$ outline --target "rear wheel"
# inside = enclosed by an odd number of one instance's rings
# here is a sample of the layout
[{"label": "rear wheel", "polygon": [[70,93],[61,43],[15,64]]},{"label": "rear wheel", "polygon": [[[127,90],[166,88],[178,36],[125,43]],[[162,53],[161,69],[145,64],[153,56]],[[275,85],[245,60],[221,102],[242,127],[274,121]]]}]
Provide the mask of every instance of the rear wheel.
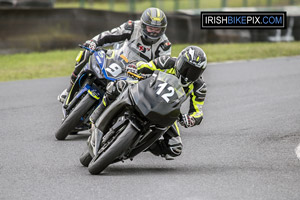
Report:
[{"label": "rear wheel", "polygon": [[75,128],[79,123],[82,116],[84,116],[91,107],[95,102],[96,100],[89,95],[87,94],[76,106],[75,108],[67,117],[63,122],[61,126],[57,131],[55,134],[55,137],[59,140],[63,140],[71,133],[72,133]]},{"label": "rear wheel", "polygon": [[82,154],[80,158],[80,161],[83,166],[88,167],[88,166],[92,159],[92,157],[89,152],[88,150]]},{"label": "rear wheel", "polygon": [[94,175],[98,174],[104,170],[107,166],[117,160],[122,154],[126,152],[132,143],[137,133],[137,130],[130,124],[132,123],[128,123],[128,124],[124,131],[120,133],[117,137],[118,138],[113,138],[105,143],[102,148],[104,148],[102,152],[94,157],[90,163],[88,167],[89,172]]}]

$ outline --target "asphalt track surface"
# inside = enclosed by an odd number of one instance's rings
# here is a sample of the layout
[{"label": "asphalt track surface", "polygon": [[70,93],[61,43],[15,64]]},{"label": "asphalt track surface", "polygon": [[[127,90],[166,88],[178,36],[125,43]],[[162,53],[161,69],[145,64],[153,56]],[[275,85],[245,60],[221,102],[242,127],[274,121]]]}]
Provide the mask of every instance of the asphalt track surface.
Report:
[{"label": "asphalt track surface", "polygon": [[300,57],[292,57],[214,64],[209,64],[204,76],[208,87],[208,92],[204,108],[205,118],[201,126],[181,130],[184,147],[183,154],[174,161],[168,161],[147,153],[140,154],[132,161],[127,161],[109,166],[102,175],[92,176],[79,162],[79,157],[85,147],[88,132],[75,136],[68,136],[67,141],[57,141],[54,136],[55,131],[60,125],[61,109],[56,97],[68,83],[68,77],[0,83],[0,195],[0,199],[113,199],[137,200],[141,199],[188,200],[259,200],[269,200],[300,199],[300,162],[295,155],[295,149],[300,141]]}]

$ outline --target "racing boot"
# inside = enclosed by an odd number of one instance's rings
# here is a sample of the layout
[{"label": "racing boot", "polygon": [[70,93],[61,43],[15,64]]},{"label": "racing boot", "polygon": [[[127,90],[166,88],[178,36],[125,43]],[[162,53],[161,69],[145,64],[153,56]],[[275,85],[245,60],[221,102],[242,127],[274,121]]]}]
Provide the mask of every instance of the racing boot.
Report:
[{"label": "racing boot", "polygon": [[154,155],[163,157],[167,160],[174,160],[174,157],[181,155],[183,146],[182,143],[180,136],[176,136],[178,137],[166,138],[157,140],[157,141],[150,146],[147,150],[148,151],[149,151]]},{"label": "racing boot", "polygon": [[57,99],[59,102],[64,103],[65,100],[69,94],[70,91],[73,86],[73,83],[71,83],[68,88],[67,88],[59,95],[58,95]]},{"label": "racing boot", "polygon": [[57,100],[62,103],[64,103],[65,100],[74,84],[75,81],[77,77],[77,75],[73,72],[71,76],[70,83],[70,84],[59,96],[58,94]]},{"label": "racing boot", "polygon": [[163,157],[167,160],[174,160],[174,157],[176,157],[180,155],[182,151],[182,147],[183,147],[180,136],[176,137],[173,137],[169,139],[163,138],[165,139],[160,139],[150,146],[148,149],[154,155]]},{"label": "racing boot", "polygon": [[64,102],[68,94],[67,89],[63,90],[63,91],[59,96],[58,94],[57,100],[62,103]]}]

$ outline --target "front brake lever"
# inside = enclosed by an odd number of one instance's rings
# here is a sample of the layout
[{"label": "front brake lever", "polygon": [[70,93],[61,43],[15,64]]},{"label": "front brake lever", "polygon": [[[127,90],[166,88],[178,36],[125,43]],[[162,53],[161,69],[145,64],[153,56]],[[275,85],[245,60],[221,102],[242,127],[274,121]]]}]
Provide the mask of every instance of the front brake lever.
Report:
[{"label": "front brake lever", "polygon": [[81,48],[85,49],[93,53],[96,52],[96,51],[89,48],[81,44],[77,45]]}]

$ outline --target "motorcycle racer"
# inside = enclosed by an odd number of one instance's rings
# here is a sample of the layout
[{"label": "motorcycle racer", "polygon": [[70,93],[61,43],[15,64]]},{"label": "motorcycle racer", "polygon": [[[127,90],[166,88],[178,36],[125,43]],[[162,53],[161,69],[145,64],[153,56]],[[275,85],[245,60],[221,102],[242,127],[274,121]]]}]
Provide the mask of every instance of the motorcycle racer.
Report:
[{"label": "motorcycle racer", "polygon": [[[200,48],[196,46],[190,46],[182,50],[177,58],[168,56],[159,57],[148,63],[141,61],[135,65],[131,65],[129,69],[132,73],[137,71],[140,73],[147,74],[151,74],[156,70],[164,71],[164,72],[172,74],[178,77],[183,88],[187,96],[190,96],[190,106],[188,114],[182,114],[180,117],[179,123],[186,128],[195,126],[200,124],[203,118],[203,113],[202,108],[205,99],[207,88],[202,76],[203,73],[207,65],[207,58],[205,52]],[[157,140],[148,150],[155,155],[160,155],[168,159],[178,156],[182,153],[182,143],[178,126],[175,121],[175,124],[169,128],[167,132],[163,135],[164,139]],[[103,98],[102,102],[95,110],[90,117],[90,121],[94,124],[101,114],[109,104],[111,104],[124,89],[127,85],[126,81],[119,81],[115,82],[108,83],[107,91]],[[93,124],[91,129],[95,128]]]},{"label": "motorcycle racer", "polygon": [[[142,13],[140,20],[134,21],[130,20],[116,28],[115,28],[110,31],[106,31],[99,34],[90,40],[87,41],[83,44],[93,50],[100,46],[101,47],[111,46],[116,44],[120,44],[123,46],[118,50],[120,55],[121,54],[125,55],[130,62],[135,60],[149,62],[149,61],[161,56],[169,56],[171,53],[171,44],[168,39],[165,33],[167,26],[167,18],[164,12],[157,8],[148,8]],[[58,97],[59,102],[63,102],[66,97],[71,89],[75,80],[80,72],[83,68],[88,60],[89,54],[87,51],[81,51],[76,59],[76,63],[75,68],[71,75],[69,87],[62,92]]]}]

